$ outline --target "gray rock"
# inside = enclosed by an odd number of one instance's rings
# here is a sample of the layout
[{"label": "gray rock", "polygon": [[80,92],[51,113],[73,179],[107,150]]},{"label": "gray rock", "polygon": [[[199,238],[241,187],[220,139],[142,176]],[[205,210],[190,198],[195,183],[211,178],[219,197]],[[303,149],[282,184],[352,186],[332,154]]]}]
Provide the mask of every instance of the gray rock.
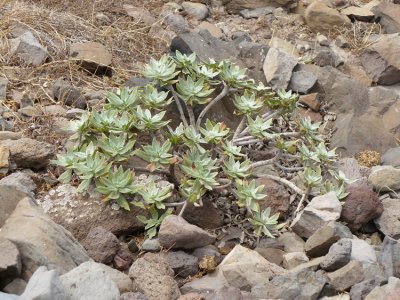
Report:
[{"label": "gray rock", "polygon": [[285,256],[284,248],[284,244],[279,241],[275,239],[264,237],[258,242],[256,247],[254,250],[258,252],[261,255],[267,260],[277,265],[281,265],[284,260],[284,254]]},{"label": "gray rock", "polygon": [[386,151],[381,157],[381,161],[382,165],[390,165],[396,168],[396,167],[400,167],[400,147],[395,147],[397,148],[391,148]]},{"label": "gray rock", "polygon": [[24,292],[27,285],[27,282],[24,280],[20,278],[16,278],[8,284],[3,288],[3,291],[10,294],[20,295]]},{"label": "gray rock", "polygon": [[135,240],[136,239],[131,239],[127,244],[127,246],[130,252],[133,253],[133,254],[138,252],[139,250],[139,248]]},{"label": "gray rock", "polygon": [[251,9],[247,9],[241,10],[239,14],[245,19],[258,18],[265,15],[272,14],[275,8],[273,7],[268,6],[266,7],[262,7]]},{"label": "gray rock", "polygon": [[1,77],[0,78],[0,99],[4,99],[6,98],[6,94],[8,82],[8,79]]},{"label": "gray rock", "polygon": [[328,66],[337,67],[343,64],[344,62],[342,58],[335,52],[330,48],[324,47],[323,47],[319,49],[318,48],[317,53],[313,59],[314,64],[319,65],[317,66],[323,67]]},{"label": "gray rock", "polygon": [[132,281],[129,277],[129,276],[122,272],[118,271],[118,270],[103,264],[98,264],[108,275],[118,288],[118,289],[121,294],[129,292],[133,292],[134,288]]},{"label": "gray rock", "polygon": [[380,17],[379,23],[380,23],[386,33],[396,33],[400,32],[400,20],[399,22],[400,9],[397,4],[392,3],[382,2],[377,5],[372,7],[372,11],[375,15],[376,17]]},{"label": "gray rock", "polygon": [[334,271],[340,268],[345,266],[346,264],[350,262],[351,257],[352,245],[351,240],[345,239],[341,239],[330,247],[329,251],[325,258],[321,263],[320,266],[323,270],[330,271]]},{"label": "gray rock", "polygon": [[307,256],[304,252],[292,252],[283,255],[283,267],[289,270],[294,268],[300,265],[309,261],[309,260]]},{"label": "gray rock", "polygon": [[68,299],[66,292],[62,283],[55,270],[49,270],[44,266],[40,266],[34,273],[30,279],[27,285],[25,290],[22,294],[19,299],[23,300],[36,299],[44,300],[63,299]]},{"label": "gray rock", "polygon": [[384,234],[391,237],[396,239],[400,237],[400,199],[389,199],[391,198],[382,200],[383,208],[383,212],[380,217],[374,220],[374,222],[379,230]]},{"label": "gray rock", "polygon": [[148,300],[149,298],[145,295],[143,293],[137,292],[130,292],[122,294],[121,295],[120,300]]},{"label": "gray rock", "polygon": [[9,280],[17,277],[20,275],[22,266],[20,254],[15,244],[10,241],[6,239],[0,238],[0,248],[1,252],[0,261],[0,280],[5,279]]},{"label": "gray rock", "polygon": [[309,270],[302,270],[302,271],[274,277],[271,281],[255,287],[252,290],[252,295],[260,299],[289,299],[314,300],[318,299],[320,293],[324,287],[326,281],[323,276]]},{"label": "gray rock", "polygon": [[182,6],[186,13],[188,13],[188,15],[192,16],[198,20],[201,20],[206,19],[209,13],[207,6],[201,3],[195,3],[188,1],[186,1],[182,3]]},{"label": "gray rock", "polygon": [[400,278],[390,277],[387,284],[380,286],[375,287],[365,298],[364,300],[389,299],[397,299],[399,294],[400,288]]},{"label": "gray rock", "polygon": [[19,190],[12,186],[1,186],[0,184],[0,228],[4,225],[6,221],[13,212],[16,207],[20,201],[21,200],[29,196],[25,193]]},{"label": "gray rock", "polygon": [[351,259],[352,260],[361,261],[359,262],[366,263],[373,263],[377,261],[376,253],[375,252],[374,248],[365,241],[360,239],[351,239],[352,246]]},{"label": "gray rock", "polygon": [[166,25],[168,29],[178,34],[186,33],[190,31],[190,26],[188,22],[182,15],[178,14],[171,14],[167,16],[166,16],[164,20],[164,24]]},{"label": "gray rock", "polygon": [[17,140],[4,140],[0,141],[0,145],[4,146],[8,146],[10,150],[11,159],[16,163],[18,168],[24,168],[41,169],[45,167],[49,164],[49,160],[54,157],[55,153],[55,149],[53,145],[43,142],[28,138],[22,138]]},{"label": "gray rock", "polygon": [[314,197],[310,203],[306,206],[302,213],[298,214],[294,221],[293,220],[292,230],[301,237],[308,238],[316,231],[322,226],[330,221],[335,221],[339,219],[341,213],[342,207],[334,192],[329,193],[324,195]]},{"label": "gray rock", "polygon": [[112,69],[108,67],[112,64],[112,55],[105,46],[97,42],[93,42],[89,41],[89,42],[78,43],[74,43],[70,45],[69,57],[77,61],[81,67],[91,73],[98,75],[103,75],[112,76]]},{"label": "gray rock", "polygon": [[205,246],[211,244],[215,241],[215,237],[198,227],[190,224],[181,217],[173,215],[168,215],[163,221],[160,227],[158,236],[159,240],[161,246],[168,249],[192,249]]},{"label": "gray rock", "polygon": [[293,72],[288,88],[289,89],[295,92],[302,94],[307,94],[315,85],[317,81],[317,77],[313,74],[310,72],[303,71],[299,71],[297,72]]},{"label": "gray rock", "polygon": [[316,39],[317,43],[322,46],[329,46],[329,42],[328,38],[324,35],[320,34],[317,34]]},{"label": "gray rock", "polygon": [[18,190],[31,196],[34,196],[34,193],[37,187],[35,183],[32,179],[31,176],[24,172],[15,172],[5,177],[0,180],[0,185],[11,186],[15,187]]},{"label": "gray rock", "polygon": [[400,277],[400,242],[388,236],[386,236],[383,242],[381,251],[380,252],[378,262],[383,266],[384,274],[386,278],[393,276],[394,277]]},{"label": "gray rock", "polygon": [[236,287],[244,291],[249,291],[253,287],[264,283],[267,279],[277,275],[285,274],[286,270],[266,260],[259,254],[256,251],[237,245],[224,259],[214,272],[203,277],[185,284],[181,288],[182,293],[196,292],[202,294],[204,293],[211,294],[217,291],[223,287],[229,285]]},{"label": "gray rock", "polygon": [[329,222],[317,230],[313,235],[309,237],[305,244],[305,250],[307,254],[312,257],[317,257],[322,256],[328,253],[330,247],[341,238],[352,238],[352,234],[348,228],[342,224],[335,222]]},{"label": "gray rock", "polygon": [[279,49],[274,48],[270,48],[265,59],[263,67],[265,77],[267,82],[271,85],[273,89],[287,89],[289,83],[292,76],[292,72],[294,68],[298,62],[297,58]]},{"label": "gray rock", "polygon": [[134,76],[132,77],[131,77],[126,81],[125,86],[133,88],[134,87],[143,87],[152,82],[150,79],[142,77],[138,77]]},{"label": "gray rock", "polygon": [[383,191],[400,190],[400,169],[397,169],[392,166],[376,166],[371,169],[371,173],[368,178],[368,182],[372,185],[375,190],[379,192]]},{"label": "gray rock", "polygon": [[166,260],[169,265],[174,271],[176,276],[180,276],[180,277],[184,278],[195,275],[199,270],[198,261],[199,261],[197,257],[186,253],[183,251],[177,251],[175,252],[169,252],[166,257]]},{"label": "gray rock", "polygon": [[343,158],[338,161],[338,166],[339,170],[343,172],[348,179],[353,180],[358,180],[364,177],[366,175],[364,175],[367,171],[365,170],[366,168],[359,165],[358,161],[354,158]]},{"label": "gray rock", "polygon": [[278,241],[284,244],[284,250],[286,253],[295,252],[303,252],[304,250],[305,244],[304,240],[295,233],[293,232],[285,232],[278,237]]},{"label": "gray rock", "polygon": [[82,264],[60,277],[62,283],[68,296],[71,300],[92,299],[100,299],[119,300],[120,294],[117,285],[113,282],[111,278],[101,265],[91,261],[89,261]]},{"label": "gray rock", "polygon": [[319,268],[319,266],[325,258],[323,255],[322,257],[314,258],[312,259],[308,262],[302,264],[290,270],[291,273],[295,273],[299,272],[303,270],[317,271]]},{"label": "gray rock", "polygon": [[359,283],[352,286],[350,290],[350,295],[352,300],[364,300],[367,295],[376,287],[381,285],[380,284],[383,282],[383,278],[375,278],[373,279],[365,280]]},{"label": "gray rock", "polygon": [[364,280],[364,276],[363,272],[362,265],[359,261],[352,261],[343,267],[331,273],[328,273],[327,276],[329,282],[338,292],[343,292],[347,290],[354,285]]},{"label": "gray rock", "polygon": [[143,251],[152,252],[158,252],[162,249],[161,248],[158,238],[153,238],[155,239],[147,239],[143,242],[141,250]]},{"label": "gray rock", "polygon": [[90,259],[83,248],[67,230],[53,222],[33,201],[28,198],[20,200],[14,211],[3,226],[0,232],[0,237],[8,239],[17,245],[22,259],[23,278],[29,278],[39,266],[47,266],[48,268],[55,269],[61,274],[69,271],[78,265]]},{"label": "gray rock", "polygon": [[168,299],[177,299],[181,294],[178,285],[173,278],[174,272],[162,256],[157,254],[147,253],[145,255],[134,262],[129,270],[129,276],[133,281],[133,282],[138,288],[138,290],[145,294],[149,300]]},{"label": "gray rock", "polygon": [[200,261],[205,257],[214,257],[217,264],[218,264],[222,261],[222,257],[219,251],[218,252],[218,248],[212,245],[208,245],[203,247],[197,248],[192,252],[192,255],[198,258],[199,262]]},{"label": "gray rock", "polygon": [[66,105],[76,107],[84,110],[87,106],[86,102],[84,98],[78,89],[72,86],[68,81],[63,78],[59,78],[53,83],[52,91],[54,99]]},{"label": "gray rock", "polygon": [[315,1],[308,5],[304,13],[304,18],[307,24],[313,32],[318,32],[323,33],[331,31],[335,26],[342,27],[344,26],[349,27],[351,23],[350,24],[350,19],[346,16],[340,13],[335,9],[328,6],[322,1]]},{"label": "gray rock", "polygon": [[391,85],[400,82],[400,38],[399,34],[385,35],[367,48],[361,56],[361,61],[365,70],[374,83],[375,82],[381,85]]},{"label": "gray rock", "polygon": [[0,292],[0,299],[3,300],[14,300],[19,299],[19,296],[18,295],[3,293],[4,292]]},{"label": "gray rock", "polygon": [[48,54],[47,50],[43,47],[31,32],[27,31],[18,37],[14,39],[9,40],[10,44],[10,53],[12,56],[16,56],[23,60],[27,64],[31,64],[36,66],[40,65],[45,62],[46,58],[47,58]]},{"label": "gray rock", "polygon": [[344,36],[340,35],[336,37],[335,41],[335,45],[340,48],[349,48],[350,46],[349,42],[347,40]]},{"label": "gray rock", "polygon": [[85,248],[89,256],[95,261],[101,263],[108,264],[112,262],[114,257],[118,251],[120,247],[118,238],[113,234],[109,231],[100,226],[91,229],[85,239],[81,241],[81,245]]}]

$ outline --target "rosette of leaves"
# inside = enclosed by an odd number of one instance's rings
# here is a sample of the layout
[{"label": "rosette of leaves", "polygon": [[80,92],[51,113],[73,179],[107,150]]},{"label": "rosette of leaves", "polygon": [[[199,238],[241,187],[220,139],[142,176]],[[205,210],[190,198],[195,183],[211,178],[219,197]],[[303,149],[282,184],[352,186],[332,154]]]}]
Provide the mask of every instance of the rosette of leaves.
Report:
[{"label": "rosette of leaves", "polygon": [[255,92],[251,92],[248,90],[246,90],[243,95],[235,95],[233,102],[237,110],[238,115],[239,114],[246,115],[250,115],[258,113],[263,106],[263,102],[258,98]]},{"label": "rosette of leaves", "polygon": [[106,106],[107,109],[116,110],[127,111],[131,111],[135,107],[141,102],[141,93],[139,89],[135,88],[131,89],[127,87],[123,87],[118,89],[116,93],[108,93],[107,96],[108,103]]},{"label": "rosette of leaves", "polygon": [[272,139],[276,136],[273,134],[268,132],[268,130],[272,127],[272,123],[273,119],[270,119],[266,121],[262,118],[263,117],[257,116],[254,121],[250,116],[247,116],[247,118],[249,133],[253,136],[257,138],[263,139],[266,138]]},{"label": "rosette of leaves", "polygon": [[123,161],[129,158],[132,154],[132,150],[134,146],[136,141],[133,135],[128,138],[128,134],[119,134],[119,135],[111,133],[108,137],[103,134],[102,138],[98,140],[97,144],[105,154],[115,161],[118,162]]},{"label": "rosette of leaves", "polygon": [[235,190],[235,194],[237,198],[238,205],[241,207],[246,207],[252,211],[259,211],[259,206],[257,202],[265,198],[267,196],[261,193],[264,188],[264,185],[257,185],[254,179],[249,182],[245,180],[236,180]]},{"label": "rosette of leaves", "polygon": [[205,124],[205,128],[200,128],[200,131],[203,135],[206,142],[214,144],[219,144],[229,133],[229,129],[224,123],[218,122],[220,123],[215,123],[207,119],[206,123]]},{"label": "rosette of leaves", "polygon": [[176,158],[169,152],[172,145],[169,139],[162,144],[155,139],[154,137],[151,145],[146,145],[142,146],[142,150],[137,150],[135,155],[150,163],[147,167],[150,171],[153,171],[160,168],[163,165],[168,165],[172,164],[176,162]]},{"label": "rosette of leaves", "polygon": [[210,96],[214,89],[210,89],[208,83],[202,78],[197,80],[192,78],[191,76],[187,76],[186,80],[181,77],[176,85],[177,90],[181,99],[190,105],[199,104],[206,104],[211,100]]},{"label": "rosette of leaves", "polygon": [[137,201],[132,204],[144,208],[150,207],[151,206],[161,210],[166,208],[164,201],[172,196],[172,190],[171,192],[172,185],[167,186],[159,188],[154,182],[150,182],[149,184],[145,186],[140,190],[138,192],[141,196],[143,198],[143,202],[139,202]]},{"label": "rosette of leaves", "polygon": [[164,91],[159,92],[156,87],[155,87],[151,85],[147,85],[144,89],[142,97],[142,102],[143,106],[149,109],[161,110],[162,109],[169,105],[173,101],[172,98],[168,98],[168,93]]},{"label": "rosette of leaves", "polygon": [[166,112],[162,111],[156,114],[152,114],[152,113],[149,109],[145,109],[143,110],[139,105],[136,110],[136,116],[138,121],[134,125],[137,129],[142,130],[147,130],[154,131],[160,129],[165,126],[170,122],[168,121],[163,121]]},{"label": "rosette of leaves", "polygon": [[254,233],[256,236],[260,236],[265,235],[271,238],[275,238],[274,237],[273,233],[275,233],[279,231],[284,225],[285,224],[280,224],[278,225],[279,214],[278,213],[274,215],[271,216],[271,210],[269,207],[262,211],[253,211],[253,215],[250,219],[249,217],[249,222],[253,225],[254,229]]},{"label": "rosette of leaves", "polygon": [[147,219],[146,217],[141,215],[137,216],[137,219],[145,225],[146,234],[149,239],[155,237],[157,233],[157,229],[165,218],[166,217],[172,213],[172,209],[171,208],[167,209],[160,217],[158,210],[154,207],[150,207],[148,210],[150,214],[150,218]]},{"label": "rosette of leaves", "polygon": [[150,61],[145,67],[142,73],[147,78],[151,79],[155,82],[161,86],[164,86],[172,84],[176,82],[175,78],[180,72],[176,70],[176,65],[174,61],[171,57],[167,55],[163,55],[159,60],[151,59]]},{"label": "rosette of leaves", "polygon": [[224,162],[223,170],[225,174],[229,177],[233,179],[242,179],[249,176],[250,175],[249,171],[251,162],[249,160],[245,160],[242,162],[234,160],[236,159],[231,155],[228,160]]},{"label": "rosette of leaves", "polygon": [[136,193],[140,191],[141,187],[133,182],[134,178],[131,170],[123,170],[122,166],[121,166],[108,172],[106,176],[101,176],[98,180],[98,184],[95,190],[106,196],[105,201],[115,200],[123,209],[130,210],[130,206],[128,201],[125,195],[131,195]]}]

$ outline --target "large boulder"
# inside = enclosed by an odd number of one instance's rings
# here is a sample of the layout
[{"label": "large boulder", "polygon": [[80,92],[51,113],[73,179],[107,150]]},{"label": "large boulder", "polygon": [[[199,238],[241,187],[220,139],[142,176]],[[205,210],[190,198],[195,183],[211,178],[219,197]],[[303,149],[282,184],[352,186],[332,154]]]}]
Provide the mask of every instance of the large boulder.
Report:
[{"label": "large boulder", "polygon": [[25,198],[20,200],[13,213],[11,214],[6,223],[1,229],[0,234],[0,238],[6,238],[13,242],[17,247],[20,253],[22,261],[22,272],[23,278],[28,279],[39,266],[45,266],[51,269],[56,269],[61,274],[65,273],[82,263],[90,259],[83,248],[67,230],[53,222],[30,198]]},{"label": "large boulder", "polygon": [[319,0],[311,3],[307,8],[304,13],[304,17],[307,24],[313,32],[318,32],[323,33],[331,31],[335,27],[339,27],[348,26],[351,24],[350,20],[347,16],[340,13],[335,9],[331,8],[324,3],[324,1],[319,1]]},{"label": "large boulder", "polygon": [[28,196],[28,194],[19,190],[12,186],[4,185],[0,185],[0,228],[4,225],[6,221],[13,212],[20,201]]},{"label": "large boulder", "polygon": [[123,234],[132,234],[144,228],[143,224],[137,220],[136,215],[144,215],[147,213],[139,208],[133,206],[129,212],[122,209],[115,210],[103,202],[99,193],[92,191],[88,194],[84,195],[77,192],[75,187],[68,184],[60,185],[38,198],[39,203],[47,214],[57,223],[61,225],[71,232],[78,240],[85,239],[91,228],[101,226],[116,235]]},{"label": "large boulder", "polygon": [[372,81],[382,85],[391,85],[400,82],[400,34],[392,34],[390,35],[384,36],[368,47],[362,55],[361,57],[361,61],[367,73],[372,80]]},{"label": "large boulder", "polygon": [[382,25],[383,30],[387,33],[396,33],[400,32],[400,6],[392,3],[389,3],[385,1],[386,2],[381,2],[377,5],[372,8],[372,12],[376,15],[374,16],[380,17],[379,23]]}]

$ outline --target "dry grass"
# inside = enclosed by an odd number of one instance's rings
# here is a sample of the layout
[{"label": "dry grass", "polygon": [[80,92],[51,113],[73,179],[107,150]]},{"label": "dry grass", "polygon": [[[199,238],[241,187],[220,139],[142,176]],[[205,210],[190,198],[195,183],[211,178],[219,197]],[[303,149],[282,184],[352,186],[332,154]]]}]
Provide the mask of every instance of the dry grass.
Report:
[{"label": "dry grass", "polygon": [[356,156],[356,158],[358,162],[361,166],[370,167],[371,167],[382,164],[381,163],[381,156],[379,152],[368,150],[367,150],[359,152]]},{"label": "dry grass", "polygon": [[[123,11],[123,1],[119,0],[69,0],[41,0],[26,2],[7,0],[0,0],[0,46],[0,63],[1,67],[0,74],[9,80],[8,91],[8,103],[12,109],[13,104],[10,91],[15,90],[28,93],[39,105],[44,105],[53,101],[51,95],[51,87],[56,79],[60,77],[67,78],[73,86],[79,87],[84,94],[97,91],[109,90],[123,84],[130,76],[137,75],[144,63],[152,57],[158,57],[164,52],[168,45],[166,41],[149,35],[150,26],[136,22]],[[106,46],[113,56],[112,68],[113,74],[112,78],[94,76],[82,71],[74,61],[68,58],[69,47],[74,42],[96,41]],[[13,38],[13,31],[17,28],[22,28],[31,31],[48,50],[49,57],[46,63],[38,67],[25,66],[17,59],[9,55],[8,39]],[[163,0],[151,0],[149,1],[129,1],[130,4],[142,7],[151,7],[154,11],[162,6]],[[16,118],[13,121],[29,134],[28,127],[34,122],[42,123],[46,120],[32,120],[26,123]],[[95,15],[100,12],[105,14],[111,20],[105,24],[98,20]]]}]

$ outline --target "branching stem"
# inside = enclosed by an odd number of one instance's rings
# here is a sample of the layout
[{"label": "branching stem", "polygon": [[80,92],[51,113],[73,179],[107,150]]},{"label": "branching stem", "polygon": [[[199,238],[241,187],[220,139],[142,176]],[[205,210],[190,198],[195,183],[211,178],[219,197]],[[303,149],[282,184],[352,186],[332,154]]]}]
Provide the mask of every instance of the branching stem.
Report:
[{"label": "branching stem", "polygon": [[189,125],[184,113],[183,108],[182,106],[179,98],[178,95],[172,86],[173,85],[168,85],[167,88],[172,94],[179,111],[181,119],[183,123],[186,128],[190,126]]},{"label": "branching stem", "polygon": [[239,136],[239,135],[243,130],[246,125],[246,118],[247,117],[243,116],[236,130],[232,139],[232,140],[236,140]]}]

